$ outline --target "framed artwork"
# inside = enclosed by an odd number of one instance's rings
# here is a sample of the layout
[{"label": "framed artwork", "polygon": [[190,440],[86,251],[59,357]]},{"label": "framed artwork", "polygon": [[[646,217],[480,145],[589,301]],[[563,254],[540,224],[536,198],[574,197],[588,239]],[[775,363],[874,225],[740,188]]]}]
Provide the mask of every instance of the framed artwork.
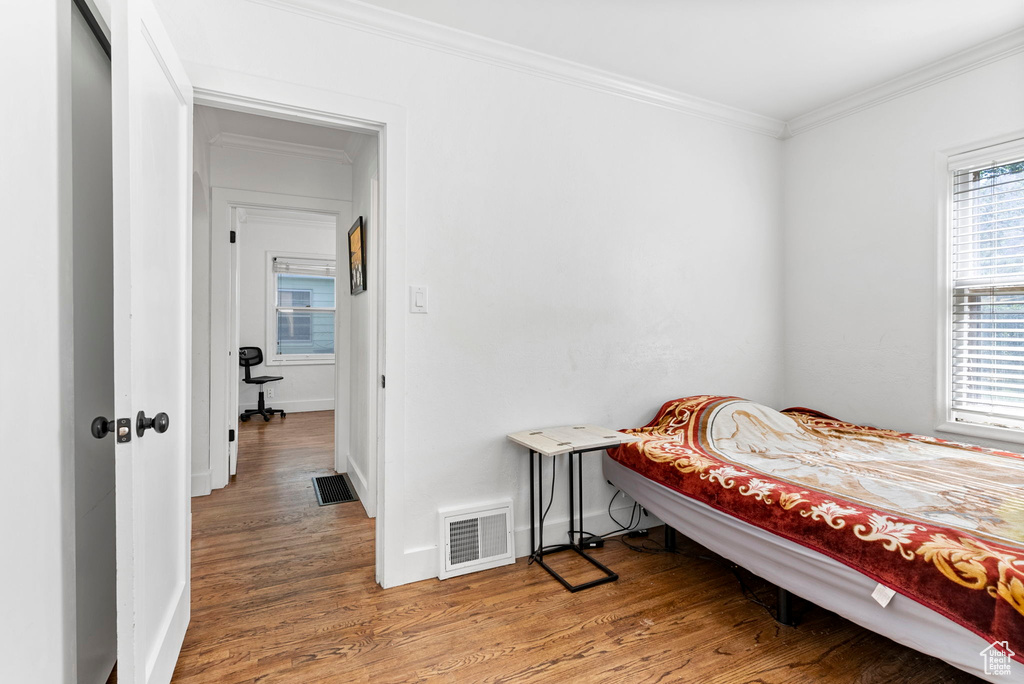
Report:
[{"label": "framed artwork", "polygon": [[366,291],[366,246],[363,228],[363,219],[360,215],[348,232],[350,275],[351,295],[356,295]]}]

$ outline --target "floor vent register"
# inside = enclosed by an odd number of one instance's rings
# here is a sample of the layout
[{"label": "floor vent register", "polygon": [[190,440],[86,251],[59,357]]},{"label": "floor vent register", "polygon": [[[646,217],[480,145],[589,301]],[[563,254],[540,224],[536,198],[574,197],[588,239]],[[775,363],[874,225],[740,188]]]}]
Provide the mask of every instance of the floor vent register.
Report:
[{"label": "floor vent register", "polygon": [[338,475],[312,477],[318,505],[322,506],[350,502],[359,501],[354,488],[347,474],[343,473]]}]

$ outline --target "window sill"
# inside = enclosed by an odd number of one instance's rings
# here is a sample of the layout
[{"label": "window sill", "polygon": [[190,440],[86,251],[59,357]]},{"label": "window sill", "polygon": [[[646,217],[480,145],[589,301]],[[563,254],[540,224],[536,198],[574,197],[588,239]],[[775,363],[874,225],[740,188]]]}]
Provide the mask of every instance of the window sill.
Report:
[{"label": "window sill", "polygon": [[285,357],[269,358],[265,360],[265,365],[270,366],[293,366],[316,365],[335,365],[335,355],[318,355],[309,357]]},{"label": "window sill", "polygon": [[935,427],[938,432],[946,433],[1019,444],[1024,444],[1024,430],[959,422],[945,422]]}]

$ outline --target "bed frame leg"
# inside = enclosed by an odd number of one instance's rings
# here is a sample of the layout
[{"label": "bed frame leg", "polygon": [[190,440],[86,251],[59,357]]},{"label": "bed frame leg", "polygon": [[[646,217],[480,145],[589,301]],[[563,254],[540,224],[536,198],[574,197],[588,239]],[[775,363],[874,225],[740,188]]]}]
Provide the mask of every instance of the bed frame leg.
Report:
[{"label": "bed frame leg", "polygon": [[778,596],[776,621],[785,626],[796,626],[796,620],[792,613],[791,606],[791,601],[792,595],[786,590],[778,586]]},{"label": "bed frame leg", "polygon": [[664,544],[666,550],[673,553],[677,550],[676,531],[670,525],[666,524],[664,530],[665,537]]}]

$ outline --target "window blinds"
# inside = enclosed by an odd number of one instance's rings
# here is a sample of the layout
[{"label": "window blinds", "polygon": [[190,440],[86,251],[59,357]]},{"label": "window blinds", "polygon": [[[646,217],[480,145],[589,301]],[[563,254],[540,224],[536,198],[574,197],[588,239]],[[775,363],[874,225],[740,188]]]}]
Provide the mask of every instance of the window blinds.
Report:
[{"label": "window blinds", "polygon": [[311,258],[307,259],[288,257],[274,257],[273,264],[273,272],[295,275],[320,276],[335,277],[335,260],[317,259]]},{"label": "window blinds", "polygon": [[952,355],[950,404],[953,420],[1024,429],[1024,154],[1005,161],[990,161],[952,169]]}]

